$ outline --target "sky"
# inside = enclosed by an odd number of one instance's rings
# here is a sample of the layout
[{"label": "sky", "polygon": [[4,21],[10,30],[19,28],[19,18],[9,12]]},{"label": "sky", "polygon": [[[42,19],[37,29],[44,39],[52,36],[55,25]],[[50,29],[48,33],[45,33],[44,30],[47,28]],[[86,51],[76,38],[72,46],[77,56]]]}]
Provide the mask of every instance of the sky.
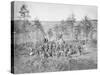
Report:
[{"label": "sky", "polygon": [[31,17],[30,18],[31,20],[35,20],[33,19],[37,18],[42,21],[58,21],[65,20],[70,16],[73,14],[74,14],[76,19],[79,20],[83,19],[85,15],[86,16],[87,16],[92,19],[97,19],[97,6],[78,5],[64,4],[47,3],[30,2],[16,1],[15,0],[14,7],[14,19],[19,19],[20,14],[19,13],[20,9],[23,4],[26,4],[27,5],[27,9],[31,12],[29,13]]}]

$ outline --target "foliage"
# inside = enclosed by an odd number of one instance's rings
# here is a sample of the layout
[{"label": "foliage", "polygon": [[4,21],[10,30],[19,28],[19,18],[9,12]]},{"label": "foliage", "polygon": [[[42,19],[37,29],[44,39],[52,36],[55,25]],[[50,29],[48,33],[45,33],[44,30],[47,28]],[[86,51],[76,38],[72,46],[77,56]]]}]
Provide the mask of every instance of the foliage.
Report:
[{"label": "foliage", "polygon": [[29,17],[29,10],[28,10],[26,5],[24,3],[20,9],[19,14],[20,12],[21,17],[26,18],[24,17]]},{"label": "foliage", "polygon": [[41,23],[37,18],[35,21],[34,19],[34,26],[35,24],[37,31],[39,29],[43,34],[44,37],[45,35],[45,33],[43,27]]},{"label": "foliage", "polygon": [[90,32],[91,30],[92,32],[93,26],[92,28],[92,23],[91,22],[87,16],[85,16],[83,20],[80,22],[84,25],[82,27],[84,31],[84,32],[86,35],[87,38]]},{"label": "foliage", "polygon": [[49,28],[48,33],[50,39],[53,35],[53,33],[52,29],[50,29]]}]

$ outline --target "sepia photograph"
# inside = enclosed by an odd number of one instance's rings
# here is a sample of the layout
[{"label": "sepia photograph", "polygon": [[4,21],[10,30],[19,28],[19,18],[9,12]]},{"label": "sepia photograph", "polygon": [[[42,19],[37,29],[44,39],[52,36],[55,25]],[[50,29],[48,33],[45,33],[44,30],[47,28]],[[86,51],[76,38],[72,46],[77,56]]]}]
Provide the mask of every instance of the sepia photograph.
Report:
[{"label": "sepia photograph", "polygon": [[52,72],[68,71],[97,69],[98,64],[97,61],[98,48],[97,45],[98,41],[97,34],[98,20],[98,16],[97,12],[98,10],[97,6],[89,5],[76,5],[70,4],[50,3],[37,2],[25,1],[14,1],[12,2],[11,3],[11,73],[17,74],[32,73]]}]

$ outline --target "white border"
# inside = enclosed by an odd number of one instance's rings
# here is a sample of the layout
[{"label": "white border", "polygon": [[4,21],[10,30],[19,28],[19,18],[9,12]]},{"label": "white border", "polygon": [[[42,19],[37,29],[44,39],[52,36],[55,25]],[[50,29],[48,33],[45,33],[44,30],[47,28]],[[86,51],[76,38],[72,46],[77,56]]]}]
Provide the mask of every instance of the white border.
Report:
[{"label": "white border", "polygon": [[[0,0],[0,75],[8,75],[12,74],[10,72],[10,37],[11,39],[10,34],[10,17],[11,19],[10,15],[11,17],[10,13],[11,15],[10,8],[10,2],[13,0]],[[100,13],[100,0],[20,0],[22,1],[26,1],[41,2],[56,3],[72,4],[87,5],[94,5],[98,6],[98,13]],[[37,74],[47,75],[45,74],[52,75],[50,74],[55,75],[55,74],[62,75],[66,75],[64,74],[71,75],[76,75],[74,74],[79,75],[85,75],[83,74],[92,75],[98,75],[99,73],[100,66],[99,69],[95,70],[89,70],[73,71],[57,72],[37,73],[32,73],[35,74],[39,75]],[[100,22],[99,18],[100,20],[100,15],[98,14],[99,17],[98,18],[99,22],[98,20],[98,63],[100,63],[100,59],[99,61],[100,55],[100,42],[99,44],[100,38],[99,40],[100,36],[100,28],[99,24],[100,26]],[[24,74],[27,75],[29,74]],[[32,75],[31,73],[30,75]]]}]

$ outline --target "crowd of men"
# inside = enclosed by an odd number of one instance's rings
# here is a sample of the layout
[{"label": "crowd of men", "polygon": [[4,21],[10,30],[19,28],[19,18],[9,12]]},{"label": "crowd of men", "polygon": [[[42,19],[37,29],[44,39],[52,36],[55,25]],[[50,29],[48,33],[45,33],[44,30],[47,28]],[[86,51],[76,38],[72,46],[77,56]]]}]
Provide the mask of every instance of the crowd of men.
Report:
[{"label": "crowd of men", "polygon": [[84,41],[79,40],[81,41],[64,41],[60,43],[55,41],[49,41],[45,39],[43,43],[39,45],[38,45],[34,48],[29,47],[31,48],[29,48],[30,52],[29,55],[34,56],[34,55],[38,55],[45,58],[54,57],[59,57],[63,56],[66,57],[76,54],[82,55],[82,54],[85,49],[85,41],[83,40]]}]

